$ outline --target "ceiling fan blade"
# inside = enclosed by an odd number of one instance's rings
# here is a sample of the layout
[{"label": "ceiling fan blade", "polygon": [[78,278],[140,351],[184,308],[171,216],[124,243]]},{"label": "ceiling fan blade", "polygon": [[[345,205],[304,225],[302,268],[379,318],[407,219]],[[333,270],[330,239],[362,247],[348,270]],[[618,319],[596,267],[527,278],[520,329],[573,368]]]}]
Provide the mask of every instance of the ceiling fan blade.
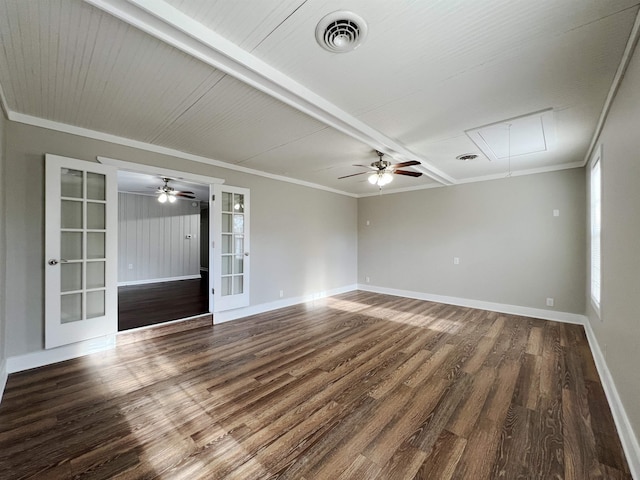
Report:
[{"label": "ceiling fan blade", "polygon": [[393,168],[400,168],[410,166],[420,165],[422,163],[421,162],[414,160],[413,161],[409,161],[403,162],[396,164],[392,165]]},{"label": "ceiling fan blade", "polygon": [[370,165],[355,164],[352,166],[367,168],[373,170],[379,170],[375,167]]},{"label": "ceiling fan blade", "polygon": [[365,174],[366,174],[371,172],[359,172],[359,173],[348,175],[340,177],[337,178],[339,179],[347,178],[350,177]]},{"label": "ceiling fan blade", "polygon": [[191,193],[193,192],[175,192],[174,195],[177,196],[183,197],[186,198],[193,199],[197,198]]},{"label": "ceiling fan blade", "polygon": [[408,171],[404,170],[396,170],[392,173],[396,174],[410,176],[415,177],[419,177],[423,175],[423,173],[419,172]]}]

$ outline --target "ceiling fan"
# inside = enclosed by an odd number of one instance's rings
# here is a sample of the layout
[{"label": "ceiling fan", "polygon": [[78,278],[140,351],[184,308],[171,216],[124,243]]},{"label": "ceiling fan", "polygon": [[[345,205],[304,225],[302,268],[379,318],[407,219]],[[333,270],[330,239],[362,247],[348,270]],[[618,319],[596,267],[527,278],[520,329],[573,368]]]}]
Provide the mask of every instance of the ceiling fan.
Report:
[{"label": "ceiling fan", "polygon": [[340,177],[338,178],[341,179],[364,174],[370,174],[368,178],[369,183],[381,187],[391,182],[394,174],[415,177],[419,177],[423,175],[421,172],[417,172],[406,170],[400,170],[400,168],[422,164],[420,162],[415,160],[392,164],[388,161],[381,159],[385,154],[377,150],[375,151],[379,158],[369,166],[357,164],[353,166],[367,168],[374,171],[366,171]]},{"label": "ceiling fan", "polygon": [[187,191],[178,191],[173,188],[168,186],[168,183],[171,179],[164,177],[162,179],[164,185],[160,187],[157,187],[156,191],[158,194],[158,200],[160,203],[164,203],[168,201],[173,204],[176,200],[176,197],[182,197],[192,199],[196,198],[193,192]]}]

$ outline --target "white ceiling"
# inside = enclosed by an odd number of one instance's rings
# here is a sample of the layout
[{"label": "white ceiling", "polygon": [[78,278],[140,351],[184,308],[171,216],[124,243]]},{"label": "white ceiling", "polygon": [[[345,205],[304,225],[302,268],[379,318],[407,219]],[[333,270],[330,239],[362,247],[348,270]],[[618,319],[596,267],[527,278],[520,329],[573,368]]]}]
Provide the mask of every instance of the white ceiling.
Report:
[{"label": "white ceiling", "polygon": [[[241,1],[203,0],[0,0],[0,84],[3,102],[10,119],[68,129],[77,127],[130,139],[358,195],[375,192],[364,175],[337,180],[362,170],[351,165],[376,161],[374,147],[383,151],[396,161],[419,159],[422,178],[397,177],[385,191],[460,183],[508,175],[507,158],[489,160],[473,142],[468,131],[550,109],[556,142],[551,149],[510,159],[513,174],[582,166],[639,11],[637,0],[586,1],[582,0],[476,0],[470,1],[384,0],[245,0]],[[336,10],[352,10],[368,23],[368,36],[358,49],[342,55],[325,51],[315,41],[315,25],[325,15]],[[454,158],[462,153],[478,153],[479,159],[462,163]],[[514,135],[510,147],[514,152],[529,139]]]}]

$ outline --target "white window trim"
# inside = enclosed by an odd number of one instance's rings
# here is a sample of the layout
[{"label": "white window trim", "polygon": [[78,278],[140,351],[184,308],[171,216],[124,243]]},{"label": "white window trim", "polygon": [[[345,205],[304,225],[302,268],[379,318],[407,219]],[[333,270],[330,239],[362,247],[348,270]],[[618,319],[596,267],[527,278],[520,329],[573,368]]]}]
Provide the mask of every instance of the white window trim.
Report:
[{"label": "white window trim", "polygon": [[[590,241],[589,246],[589,263],[590,267],[589,272],[589,295],[592,307],[602,321],[601,309],[602,297],[602,162],[602,146],[600,145],[595,151],[590,163],[589,178],[589,237]],[[594,269],[593,241],[594,237],[594,214],[593,195],[594,189],[593,185],[594,177],[594,170],[598,167],[599,183],[598,193],[599,200],[598,204],[599,212],[599,223],[597,232],[599,253],[598,258],[599,265]],[[594,274],[596,270],[599,277],[598,282],[598,299],[594,295],[594,284],[593,280]]]}]

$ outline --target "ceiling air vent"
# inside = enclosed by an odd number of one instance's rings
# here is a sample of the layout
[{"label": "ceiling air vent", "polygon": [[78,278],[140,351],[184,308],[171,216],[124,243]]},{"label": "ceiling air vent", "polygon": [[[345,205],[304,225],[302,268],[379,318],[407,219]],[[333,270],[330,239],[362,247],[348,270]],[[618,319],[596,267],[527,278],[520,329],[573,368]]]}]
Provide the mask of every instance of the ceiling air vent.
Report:
[{"label": "ceiling air vent", "polygon": [[367,33],[367,27],[366,23],[360,16],[348,11],[337,11],[327,15],[321,19],[316,28],[316,39],[320,46],[331,52],[338,53],[343,53],[354,50],[364,41]]}]

